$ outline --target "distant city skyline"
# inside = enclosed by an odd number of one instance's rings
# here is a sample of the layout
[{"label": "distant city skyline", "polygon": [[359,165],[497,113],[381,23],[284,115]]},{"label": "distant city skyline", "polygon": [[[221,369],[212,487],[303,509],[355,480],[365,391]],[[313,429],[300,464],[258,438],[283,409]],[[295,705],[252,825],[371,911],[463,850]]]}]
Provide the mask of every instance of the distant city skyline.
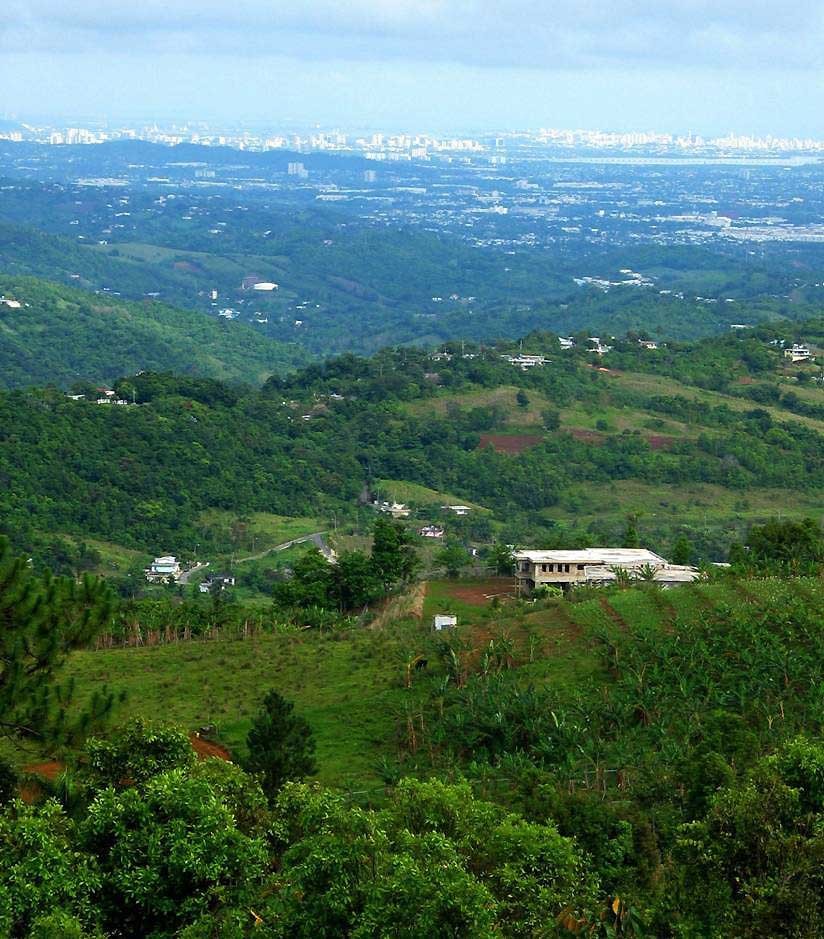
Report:
[{"label": "distant city skyline", "polygon": [[729,132],[720,136],[692,131],[681,133],[649,129],[642,131],[626,131],[597,128],[564,128],[461,130],[439,135],[416,129],[328,127],[308,122],[306,127],[290,126],[290,122],[266,126],[260,122],[159,121],[26,119],[13,120],[11,115],[0,113],[0,121],[6,121],[8,126],[0,126],[0,139],[23,140],[54,144],[92,144],[115,140],[132,139],[168,144],[187,143],[228,146],[243,149],[292,149],[308,152],[322,150],[373,154],[403,151],[413,158],[424,157],[438,151],[492,152],[533,146],[571,151],[593,149],[648,152],[691,152],[728,151],[821,153],[824,149],[824,139],[792,135],[757,135]]},{"label": "distant city skyline", "polygon": [[789,0],[780,4],[734,0],[560,0],[550,5],[536,0],[336,0],[235,0],[142,0],[140,6],[120,0],[8,0],[0,14],[0,55],[4,56],[2,109],[19,114],[141,120],[190,118],[271,124],[315,121],[326,126],[403,128],[418,127],[440,133],[532,127],[600,127],[625,132],[662,128],[675,133],[824,137],[824,8],[817,0]]}]

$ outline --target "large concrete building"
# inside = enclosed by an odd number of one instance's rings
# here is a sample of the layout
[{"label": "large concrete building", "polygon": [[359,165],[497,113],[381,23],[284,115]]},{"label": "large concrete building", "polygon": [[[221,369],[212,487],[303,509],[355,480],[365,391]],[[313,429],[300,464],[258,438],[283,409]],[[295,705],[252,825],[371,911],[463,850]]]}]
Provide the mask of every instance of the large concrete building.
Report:
[{"label": "large concrete building", "polygon": [[516,582],[519,593],[529,593],[538,587],[549,585],[567,589],[572,586],[584,584],[607,584],[615,581],[619,576],[618,571],[626,571],[630,577],[638,579],[650,575],[654,581],[664,587],[670,587],[696,580],[701,575],[696,568],[671,564],[663,558],[647,549],[635,548],[590,548],[581,550],[517,551],[514,555],[516,566]]}]

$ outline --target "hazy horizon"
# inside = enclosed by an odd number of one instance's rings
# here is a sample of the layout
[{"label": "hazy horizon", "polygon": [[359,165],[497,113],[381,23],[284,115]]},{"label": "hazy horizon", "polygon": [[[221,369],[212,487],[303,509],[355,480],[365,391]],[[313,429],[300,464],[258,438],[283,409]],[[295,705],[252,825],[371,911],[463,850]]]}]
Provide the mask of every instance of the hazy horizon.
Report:
[{"label": "hazy horizon", "polygon": [[96,0],[12,0],[0,15],[0,51],[4,59],[2,112],[23,116],[86,116],[90,119],[179,120],[427,129],[433,131],[566,127],[683,133],[824,137],[820,103],[824,98],[824,8],[811,0],[779,5],[734,0],[669,0],[656,4],[643,0],[540,3],[535,0],[504,0],[494,5],[473,0],[353,0],[349,4],[280,2],[275,10],[262,0],[240,0],[229,7],[217,0],[145,0],[140,6]]}]

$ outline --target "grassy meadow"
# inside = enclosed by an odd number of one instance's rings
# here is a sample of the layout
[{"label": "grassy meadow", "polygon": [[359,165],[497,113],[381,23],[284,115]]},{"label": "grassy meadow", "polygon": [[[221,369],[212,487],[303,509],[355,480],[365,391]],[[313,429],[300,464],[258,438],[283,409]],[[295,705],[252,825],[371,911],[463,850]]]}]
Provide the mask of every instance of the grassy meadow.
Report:
[{"label": "grassy meadow", "polygon": [[[817,579],[724,581],[700,583],[665,592],[641,590],[603,591],[584,601],[549,600],[534,604],[505,598],[513,583],[505,578],[434,580],[414,588],[412,603],[397,602],[368,629],[362,626],[325,634],[309,631],[265,635],[245,640],[193,641],[149,647],[78,652],[71,656],[64,673],[75,681],[78,706],[103,684],[125,697],[115,708],[116,724],[136,715],[177,724],[189,730],[214,723],[218,739],[238,755],[260,698],[272,687],[283,693],[310,722],[317,741],[318,779],[331,786],[367,792],[382,786],[381,765],[398,758],[398,727],[414,713],[417,686],[442,680],[446,672],[437,649],[446,640],[476,665],[490,641],[511,643],[516,680],[525,685],[550,686],[566,694],[598,688],[611,681],[597,653],[596,638],[669,633],[675,625],[711,617],[714,611],[745,603],[760,617],[779,616],[792,597],[819,609],[824,605],[824,583]],[[438,611],[458,614],[459,628],[437,635],[430,630],[431,617]],[[407,664],[420,654],[428,659],[428,669],[412,673],[411,688],[405,688]]]}]

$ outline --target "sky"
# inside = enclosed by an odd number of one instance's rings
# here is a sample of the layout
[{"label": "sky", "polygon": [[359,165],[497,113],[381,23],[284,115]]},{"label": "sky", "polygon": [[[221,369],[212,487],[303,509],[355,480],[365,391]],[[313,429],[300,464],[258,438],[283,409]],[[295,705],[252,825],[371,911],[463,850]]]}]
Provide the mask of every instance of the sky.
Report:
[{"label": "sky", "polygon": [[0,0],[0,114],[25,119],[196,120],[281,125],[420,130],[438,133],[567,127],[722,134],[727,132],[824,137],[824,2],[818,0],[335,0]]}]

